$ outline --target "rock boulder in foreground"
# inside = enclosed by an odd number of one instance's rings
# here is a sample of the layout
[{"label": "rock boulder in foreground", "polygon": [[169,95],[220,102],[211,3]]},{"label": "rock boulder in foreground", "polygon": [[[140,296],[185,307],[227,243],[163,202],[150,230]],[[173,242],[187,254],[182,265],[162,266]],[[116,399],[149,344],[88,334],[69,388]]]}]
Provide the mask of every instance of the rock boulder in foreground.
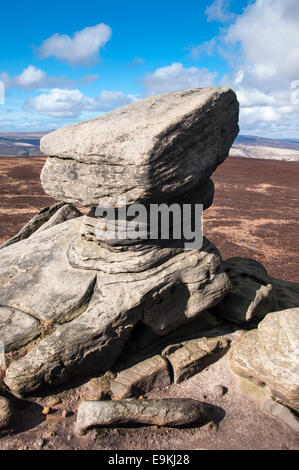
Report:
[{"label": "rock boulder in foreground", "polygon": [[81,403],[78,410],[76,426],[76,432],[81,435],[86,433],[90,429],[96,427],[118,427],[135,424],[166,426],[173,427],[196,425],[200,426],[210,421],[206,411],[206,406],[200,402],[190,399],[161,399],[145,400],[125,399],[118,401],[85,401]]},{"label": "rock boulder in foreground", "polygon": [[299,348],[299,308],[295,308],[276,312],[269,313],[263,321],[259,325],[258,329],[252,330],[247,333],[237,342],[231,347],[231,365],[234,371],[238,374],[261,383],[265,384],[270,388],[272,395],[288,406],[298,411],[299,409],[299,358],[298,354]]}]

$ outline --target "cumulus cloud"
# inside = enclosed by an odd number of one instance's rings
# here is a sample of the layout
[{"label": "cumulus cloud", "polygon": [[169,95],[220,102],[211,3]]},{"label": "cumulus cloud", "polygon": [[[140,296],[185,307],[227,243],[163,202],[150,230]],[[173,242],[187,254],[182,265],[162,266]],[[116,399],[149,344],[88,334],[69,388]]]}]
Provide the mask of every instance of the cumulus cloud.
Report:
[{"label": "cumulus cloud", "polygon": [[103,90],[99,96],[95,98],[85,96],[82,92],[77,89],[68,90],[56,88],[58,89],[53,89],[48,93],[44,93],[36,97],[28,99],[25,104],[25,109],[56,118],[78,118],[83,111],[89,111],[106,112],[134,101],[139,97],[132,95],[125,95],[122,91]]},{"label": "cumulus cloud", "polygon": [[236,92],[241,105],[240,123],[242,132],[249,130],[256,133],[266,132],[270,135],[294,137],[298,136],[299,112],[299,106],[291,103],[291,85],[294,80],[299,79],[298,45],[299,41],[299,13],[297,0],[257,0],[253,3],[250,3],[241,15],[227,28],[221,39],[225,58],[229,59],[233,69],[231,74],[225,76],[220,80],[220,84],[232,87]]},{"label": "cumulus cloud", "polygon": [[299,17],[298,0],[257,0],[254,4],[250,4],[244,12],[229,28],[225,36],[225,40],[226,44],[241,44],[241,50],[239,50],[239,60],[252,66],[251,72],[257,80],[269,80],[282,76],[294,79],[299,77],[298,42],[299,44]]},{"label": "cumulus cloud", "polygon": [[42,88],[50,88],[56,86],[60,86],[69,87],[73,86],[73,81],[65,77],[49,77],[46,72],[32,65],[27,66],[20,74],[12,77],[8,74],[4,72],[0,74],[0,78],[5,84],[6,88],[17,88],[25,90],[30,91]]},{"label": "cumulus cloud", "polygon": [[217,74],[211,72],[207,69],[201,69],[194,67],[186,68],[185,69],[181,63],[174,63],[169,66],[162,67],[157,69],[152,73],[148,73],[142,81],[145,92],[147,96],[173,91],[199,87],[209,86],[213,85]]},{"label": "cumulus cloud", "polygon": [[74,33],[73,37],[63,34],[59,34],[57,33],[44,41],[38,49],[38,53],[41,58],[55,57],[72,65],[78,65],[76,64],[87,66],[99,55],[99,51],[107,42],[111,38],[112,32],[111,28],[107,24],[101,23],[94,26],[87,27]]},{"label": "cumulus cloud", "polygon": [[215,0],[212,4],[205,9],[205,12],[207,16],[208,21],[216,21],[224,23],[231,20],[235,17],[235,15],[229,12],[229,8],[231,1],[229,0]]}]

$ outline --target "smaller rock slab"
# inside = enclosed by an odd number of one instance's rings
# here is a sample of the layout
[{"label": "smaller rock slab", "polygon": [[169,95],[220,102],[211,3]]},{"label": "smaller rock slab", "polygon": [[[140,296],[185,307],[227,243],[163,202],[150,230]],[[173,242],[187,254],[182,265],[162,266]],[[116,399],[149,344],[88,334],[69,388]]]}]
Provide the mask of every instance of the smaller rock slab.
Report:
[{"label": "smaller rock slab", "polygon": [[167,362],[163,357],[156,355],[120,372],[115,379],[111,383],[111,389],[114,399],[120,399],[127,398],[139,393],[139,395],[147,392],[153,389],[170,385],[171,381]]},{"label": "smaller rock slab", "polygon": [[16,235],[5,242],[0,246],[0,249],[11,245],[25,239],[29,237],[44,224],[49,221],[49,220],[59,209],[66,204],[62,202],[54,205],[50,207],[46,207],[42,209],[31,219],[29,221]]},{"label": "smaller rock slab", "polygon": [[264,318],[267,313],[278,310],[279,308],[277,293],[271,279],[263,265],[255,260],[244,258],[234,257],[223,261],[223,268],[231,281],[232,287],[230,291],[215,308],[215,312],[226,320],[238,324],[243,324],[248,322],[259,321]]},{"label": "smaller rock slab", "polygon": [[189,378],[198,373],[206,367],[219,359],[229,348],[230,340],[226,338],[205,338],[196,339],[182,343],[182,347],[180,347],[170,354],[166,356],[173,370],[173,379],[174,383],[178,383]]},{"label": "smaller rock slab", "polygon": [[198,401],[190,399],[167,399],[145,400],[126,399],[119,401],[87,401],[81,402],[78,411],[76,426],[76,434],[83,435],[90,429],[96,427],[122,427],[128,425],[136,424],[166,426],[172,427],[196,425],[200,426],[209,422],[210,419],[206,411],[206,406],[202,403]]}]

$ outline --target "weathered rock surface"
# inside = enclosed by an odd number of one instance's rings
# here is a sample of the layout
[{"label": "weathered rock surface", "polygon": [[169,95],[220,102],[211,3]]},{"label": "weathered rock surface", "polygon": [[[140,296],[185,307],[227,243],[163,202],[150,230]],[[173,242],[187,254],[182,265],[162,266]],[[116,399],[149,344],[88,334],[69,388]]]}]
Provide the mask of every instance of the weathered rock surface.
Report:
[{"label": "weathered rock surface", "polygon": [[0,434],[8,430],[12,420],[12,408],[8,399],[2,396],[0,396]]},{"label": "weathered rock surface", "polygon": [[254,321],[258,321],[265,317],[267,313],[279,310],[278,295],[270,277],[264,267],[260,263],[253,259],[233,257],[223,262],[223,268],[229,277],[232,284],[231,290],[216,307],[215,312],[227,320],[239,324]]},{"label": "weathered rock surface", "polygon": [[[134,328],[138,323],[148,329],[153,336],[162,336],[203,315],[226,295],[231,284],[221,265],[221,257],[217,249],[205,238],[201,248],[185,250],[183,240],[170,239],[131,240],[129,236],[120,244],[92,237],[92,224],[96,220],[94,216],[83,217],[75,207],[63,204],[40,214],[31,222],[25,234],[27,238],[1,250],[0,265],[0,338],[4,341],[8,364],[5,381],[12,391],[22,393],[31,392],[43,386],[59,384],[76,375],[84,376],[105,371],[111,367],[121,354]],[[109,204],[117,207],[139,201],[147,203],[168,201],[180,203],[202,203],[206,208],[212,203],[214,188],[209,176],[225,158],[238,131],[238,103],[232,90],[214,87],[176,92],[149,98],[132,104],[90,121],[73,125],[46,135],[42,140],[41,147],[49,157],[41,175],[45,191],[64,202],[76,202],[88,206]],[[121,195],[126,197],[125,203],[118,201]],[[123,219],[117,215],[119,225]]]},{"label": "weathered rock surface", "polygon": [[[1,250],[0,279],[0,317],[5,327],[12,323],[12,318],[16,315],[21,319],[20,312],[40,322],[54,320],[58,323],[69,321],[80,314],[87,305],[92,294],[96,273],[78,269],[74,270],[68,262],[67,251],[70,241],[77,235],[80,225],[80,219],[75,219],[60,224],[40,233],[40,234]],[[7,308],[11,314],[8,321],[8,315]],[[0,331],[0,337],[2,337],[2,331]]]},{"label": "weathered rock surface", "polygon": [[17,350],[29,343],[41,334],[40,321],[33,317],[17,309],[6,307],[0,307],[0,339],[4,344],[6,354],[7,353],[13,350]]},{"label": "weathered rock surface", "polygon": [[125,399],[120,401],[85,401],[80,404],[78,411],[76,426],[76,432],[81,435],[86,433],[90,429],[96,427],[117,427],[135,424],[153,425],[174,427],[196,425],[200,426],[210,421],[206,411],[206,407],[200,402],[190,399],[171,399],[143,400]]},{"label": "weathered rock surface", "polygon": [[271,399],[266,399],[263,405],[263,410],[265,411],[278,420],[289,427],[295,431],[293,432],[299,433],[299,420],[291,410],[287,407]]},{"label": "weathered rock surface", "polygon": [[[116,361],[136,324],[142,322],[159,335],[164,335],[205,312],[206,308],[218,302],[229,289],[229,282],[226,274],[220,271],[221,259],[216,249],[207,240],[203,251],[162,250],[157,246],[152,252],[152,257],[142,256],[142,252],[128,251],[120,252],[100,247],[102,259],[97,271],[89,269],[73,269],[67,261],[66,252],[66,242],[77,229],[80,219],[76,219],[51,228],[32,240],[27,240],[15,246],[15,250],[5,249],[2,253],[8,257],[0,272],[7,284],[0,293],[6,304],[26,312],[40,321],[49,319],[54,321],[54,330],[43,336],[37,344],[32,346],[25,356],[12,362],[6,372],[6,384],[13,390],[22,393],[34,390],[44,385],[61,383],[74,375],[84,375],[107,370]],[[30,296],[29,292],[36,292],[36,297]],[[62,303],[63,294],[67,297]]]},{"label": "weathered rock surface", "polygon": [[139,202],[164,202],[188,191],[201,183],[205,183],[216,168],[227,157],[230,148],[238,132],[238,104],[235,93],[230,88],[212,87],[175,92],[156,96],[135,102],[92,120],[68,126],[48,134],[41,139],[41,149],[44,154],[49,156],[41,175],[42,182],[45,192],[59,200],[88,206],[99,205],[118,205],[118,197],[125,196],[128,204]]},{"label": "weathered rock surface", "polygon": [[228,351],[230,342],[227,338],[215,338],[201,338],[183,342],[177,349],[169,354],[166,353],[166,357],[170,363],[172,370],[174,383],[178,383],[189,378],[198,373],[209,365],[216,361]]},{"label": "weathered rock surface", "polygon": [[266,317],[259,325],[258,329],[252,330],[248,332],[237,342],[232,345],[231,352],[231,365],[234,371],[238,374],[261,383],[265,383],[270,389],[273,396],[277,398],[283,403],[298,411],[299,409],[299,359],[298,355],[299,345],[299,308],[295,308],[276,312],[269,313]]},{"label": "weathered rock surface", "polygon": [[130,397],[137,394],[141,395],[153,389],[167,386],[171,384],[171,380],[167,361],[162,357],[157,355],[140,362],[128,369],[126,369],[117,374],[116,378],[111,383],[111,389],[114,399],[121,399]]}]

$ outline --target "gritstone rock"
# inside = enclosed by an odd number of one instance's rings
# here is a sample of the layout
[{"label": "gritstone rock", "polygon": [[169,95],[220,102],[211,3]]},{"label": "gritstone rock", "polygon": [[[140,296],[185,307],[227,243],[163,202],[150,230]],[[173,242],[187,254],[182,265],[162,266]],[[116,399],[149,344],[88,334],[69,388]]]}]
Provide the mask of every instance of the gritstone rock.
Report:
[{"label": "gritstone rock", "polygon": [[233,344],[231,351],[231,366],[236,373],[249,379],[253,379],[257,382],[266,384],[270,389],[273,396],[277,398],[283,403],[298,411],[299,409],[299,359],[298,355],[299,343],[299,308],[291,309],[269,313],[259,325],[258,329],[252,330],[246,333],[240,340]]},{"label": "gritstone rock", "polygon": [[118,401],[85,401],[80,404],[78,411],[76,426],[76,432],[81,435],[86,433],[89,429],[100,426],[105,427],[116,427],[129,425],[133,423],[139,424],[175,427],[181,426],[194,425],[200,426],[210,421],[206,411],[206,407],[200,402],[190,399],[169,399],[143,400],[126,399]]}]

